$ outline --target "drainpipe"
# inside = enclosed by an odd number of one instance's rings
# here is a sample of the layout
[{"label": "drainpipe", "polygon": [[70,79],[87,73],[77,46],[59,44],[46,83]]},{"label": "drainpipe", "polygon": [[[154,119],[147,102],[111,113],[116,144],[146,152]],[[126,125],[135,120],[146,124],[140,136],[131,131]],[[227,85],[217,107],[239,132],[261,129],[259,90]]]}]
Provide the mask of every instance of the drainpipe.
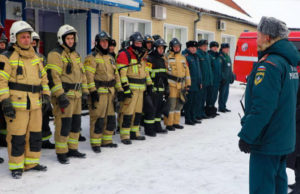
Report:
[{"label": "drainpipe", "polygon": [[201,12],[197,12],[198,19],[194,21],[194,40],[196,40],[197,36],[197,24],[201,19],[202,13]]},{"label": "drainpipe", "polygon": [[109,33],[112,38],[113,28],[113,13],[110,14],[110,19],[109,32]]}]

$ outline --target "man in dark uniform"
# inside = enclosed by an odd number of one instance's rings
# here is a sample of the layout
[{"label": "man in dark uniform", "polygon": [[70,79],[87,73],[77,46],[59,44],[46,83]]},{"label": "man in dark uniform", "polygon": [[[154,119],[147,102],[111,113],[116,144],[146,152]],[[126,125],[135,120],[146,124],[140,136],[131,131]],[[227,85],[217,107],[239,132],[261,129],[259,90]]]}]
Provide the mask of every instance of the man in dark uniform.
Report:
[{"label": "man in dark uniform", "polygon": [[116,58],[117,57],[115,52],[116,42],[114,39],[110,38],[109,41],[109,52],[113,57],[115,60]]},{"label": "man in dark uniform", "polygon": [[245,116],[241,119],[242,128],[238,136],[240,137],[239,146],[241,152],[250,153],[250,171],[249,175],[250,185],[250,194],[287,194],[286,155],[294,151],[295,147],[296,109],[296,102],[299,78],[298,79],[297,65],[300,60],[299,53],[293,44],[287,40],[289,32],[285,23],[272,17],[262,17],[258,27],[257,41],[258,51],[258,63],[254,63],[252,72],[248,78],[245,99]]},{"label": "man in dark uniform", "polygon": [[228,108],[227,110],[226,104],[228,99],[229,93],[229,85],[233,76],[232,69],[232,63],[229,54],[229,49],[230,47],[228,43],[222,43],[221,46],[220,53],[220,57],[222,60],[222,78],[219,90],[219,101],[218,99],[219,107],[218,106],[219,112],[227,113],[225,112],[231,112]]}]

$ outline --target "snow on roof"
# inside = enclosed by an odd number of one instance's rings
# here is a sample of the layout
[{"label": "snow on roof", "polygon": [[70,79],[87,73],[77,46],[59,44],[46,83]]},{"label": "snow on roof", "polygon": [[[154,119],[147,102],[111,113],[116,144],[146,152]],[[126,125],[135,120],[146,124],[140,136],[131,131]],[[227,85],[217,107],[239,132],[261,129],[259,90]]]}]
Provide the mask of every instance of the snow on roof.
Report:
[{"label": "snow on roof", "polygon": [[209,12],[210,11],[229,16],[240,19],[245,20],[251,23],[257,24],[257,21],[250,17],[224,4],[214,0],[163,0],[163,2],[166,2],[171,4],[186,5],[201,9],[202,9]]}]

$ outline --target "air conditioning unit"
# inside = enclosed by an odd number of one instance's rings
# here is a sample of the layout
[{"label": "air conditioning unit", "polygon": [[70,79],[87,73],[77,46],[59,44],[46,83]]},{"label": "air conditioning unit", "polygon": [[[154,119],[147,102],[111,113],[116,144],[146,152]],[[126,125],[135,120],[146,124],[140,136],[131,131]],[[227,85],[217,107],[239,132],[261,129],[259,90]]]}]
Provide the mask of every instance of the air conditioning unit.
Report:
[{"label": "air conditioning unit", "polygon": [[152,5],[152,18],[154,18],[160,20],[165,20],[167,16],[166,9],[167,8],[159,5]]},{"label": "air conditioning unit", "polygon": [[226,29],[226,22],[222,20],[218,20],[217,25],[217,29],[223,31],[227,30]]}]

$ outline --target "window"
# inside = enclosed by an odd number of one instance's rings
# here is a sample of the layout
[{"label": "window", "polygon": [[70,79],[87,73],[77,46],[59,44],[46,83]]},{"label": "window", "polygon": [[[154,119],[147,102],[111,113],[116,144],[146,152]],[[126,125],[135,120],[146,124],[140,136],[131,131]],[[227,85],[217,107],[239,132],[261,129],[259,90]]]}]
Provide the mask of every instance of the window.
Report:
[{"label": "window", "polygon": [[184,44],[186,43],[188,38],[187,33],[188,35],[187,28],[187,27],[173,25],[169,24],[165,24],[164,27],[164,38],[167,43],[169,43],[172,39],[176,37],[182,44],[182,50],[185,49],[186,45]]},{"label": "window", "polygon": [[214,32],[205,31],[199,30],[197,30],[197,41],[201,41],[199,40],[204,39],[208,41],[208,43],[211,43],[209,42],[214,41]]},{"label": "window", "polygon": [[119,46],[124,40],[129,40],[130,35],[131,35],[135,32],[140,32],[143,36],[147,34],[151,35],[152,33],[151,27],[152,25],[151,21],[138,19],[126,17],[120,17],[120,42]]},{"label": "window", "polygon": [[229,43],[230,47],[229,54],[231,58],[232,62],[233,62],[234,57],[236,48],[236,40],[235,36],[222,34],[222,43]]}]

